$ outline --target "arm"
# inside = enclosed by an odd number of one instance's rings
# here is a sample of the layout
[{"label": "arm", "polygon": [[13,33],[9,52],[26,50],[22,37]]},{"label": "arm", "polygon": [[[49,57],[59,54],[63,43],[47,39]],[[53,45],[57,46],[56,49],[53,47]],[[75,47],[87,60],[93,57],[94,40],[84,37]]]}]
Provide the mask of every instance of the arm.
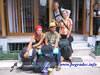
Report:
[{"label": "arm", "polygon": [[100,19],[100,14],[99,16],[95,16],[95,17],[99,17]]},{"label": "arm", "polygon": [[60,23],[59,34],[59,38],[61,38],[61,21]]},{"label": "arm", "polygon": [[32,47],[32,43],[35,38],[35,36],[33,35],[31,40],[30,43],[29,43],[25,53],[24,56],[26,59],[28,56],[29,51]]},{"label": "arm", "polygon": [[66,10],[68,13],[68,19],[70,17],[71,11],[72,10],[61,8],[61,11]]},{"label": "arm", "polygon": [[46,32],[45,39],[45,44],[48,45],[48,40],[47,36],[48,36]]},{"label": "arm", "polygon": [[37,44],[33,45],[33,47],[37,47],[38,46],[42,43],[45,38],[45,34],[43,34],[43,36],[39,42]]},{"label": "arm", "polygon": [[69,36],[71,34],[72,28],[72,23],[70,26]]},{"label": "arm", "polygon": [[60,22],[59,34],[60,36],[61,34],[61,24]]},{"label": "arm", "polygon": [[48,43],[49,42],[45,41],[45,44],[48,45]]},{"label": "arm", "polygon": [[70,24],[70,28],[69,32],[67,36],[68,39],[70,35],[72,30],[72,20],[71,19],[69,20]]},{"label": "arm", "polygon": [[70,17],[71,11],[67,9],[66,11],[68,12],[68,19]]},{"label": "arm", "polygon": [[54,47],[55,48],[59,47],[58,46],[58,41],[56,40]]},{"label": "arm", "polygon": [[67,38],[69,38],[70,35],[72,30],[72,23],[70,26],[69,34],[68,32]]},{"label": "arm", "polygon": [[29,51],[32,47],[32,43],[35,38],[35,36],[33,34],[31,41],[30,41],[26,50],[28,53]]},{"label": "arm", "polygon": [[59,34],[57,32],[56,36],[56,40],[55,43],[54,48],[57,48],[58,46],[59,38]]}]

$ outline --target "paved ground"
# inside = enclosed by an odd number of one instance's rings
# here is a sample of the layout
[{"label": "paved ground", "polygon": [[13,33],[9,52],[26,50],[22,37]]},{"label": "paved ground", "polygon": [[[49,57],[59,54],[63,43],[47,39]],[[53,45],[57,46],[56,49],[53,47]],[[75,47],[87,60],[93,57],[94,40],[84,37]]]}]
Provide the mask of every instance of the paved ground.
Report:
[{"label": "paved ground", "polygon": [[[100,68],[84,67],[80,67],[82,68],[76,67],[62,67],[60,71],[56,71],[54,68],[53,75],[100,75]],[[31,71],[25,71],[19,70],[17,69],[16,71],[16,69],[11,72],[10,73],[10,69],[6,69],[8,68],[4,69],[0,69],[0,75],[42,75],[44,74],[34,73]]]},{"label": "paved ground", "polygon": [[[83,62],[74,62],[71,64],[70,64],[67,62],[62,62],[61,65],[61,70],[60,71],[56,71],[54,68],[53,73],[53,75],[100,75],[100,57],[99,57],[95,59],[89,56],[75,56],[78,57],[82,58]],[[43,75],[39,73],[33,73],[33,71],[25,71],[17,69],[16,70],[16,66],[15,68],[11,73],[10,70],[11,68],[10,67],[18,60],[0,60],[0,75]],[[84,64],[86,65],[87,63],[87,66],[80,66],[80,64],[83,65],[81,64],[85,65]]]}]

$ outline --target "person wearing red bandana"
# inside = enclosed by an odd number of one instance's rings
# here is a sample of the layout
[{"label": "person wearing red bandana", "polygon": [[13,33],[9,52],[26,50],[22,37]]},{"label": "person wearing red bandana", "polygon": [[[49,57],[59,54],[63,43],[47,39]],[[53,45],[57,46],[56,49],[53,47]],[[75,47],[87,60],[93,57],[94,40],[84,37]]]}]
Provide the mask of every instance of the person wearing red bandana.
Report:
[{"label": "person wearing red bandana", "polygon": [[[36,48],[36,54],[38,50],[42,47],[44,43],[43,42],[45,38],[45,33],[42,32],[42,27],[39,25],[35,27],[35,32],[33,34],[31,41],[29,43],[27,49],[26,47],[26,51],[24,55],[25,59],[26,58],[29,56],[29,52],[32,48]],[[35,44],[33,46],[32,44],[34,40]]]}]

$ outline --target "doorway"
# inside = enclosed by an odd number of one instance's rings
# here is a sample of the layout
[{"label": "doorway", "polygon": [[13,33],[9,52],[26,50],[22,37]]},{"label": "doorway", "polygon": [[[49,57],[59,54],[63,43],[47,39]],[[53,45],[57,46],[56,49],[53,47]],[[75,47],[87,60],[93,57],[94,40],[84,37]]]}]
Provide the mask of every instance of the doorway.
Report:
[{"label": "doorway", "polygon": [[72,32],[77,33],[82,33],[83,29],[82,26],[83,28],[82,24],[83,18],[82,20],[83,15],[82,11],[83,13],[84,0],[56,0],[54,1],[58,1],[61,7],[63,7],[63,8],[71,10],[70,18],[72,19],[73,23],[73,27]]}]

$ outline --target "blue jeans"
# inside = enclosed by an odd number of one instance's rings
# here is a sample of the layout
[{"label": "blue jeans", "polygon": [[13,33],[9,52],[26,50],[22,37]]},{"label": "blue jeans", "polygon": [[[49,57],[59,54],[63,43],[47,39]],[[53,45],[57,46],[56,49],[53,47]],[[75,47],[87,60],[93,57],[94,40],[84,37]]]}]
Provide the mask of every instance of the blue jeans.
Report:
[{"label": "blue jeans", "polygon": [[61,62],[61,52],[59,47],[57,47],[59,51],[59,52],[56,56],[56,61],[59,65]]}]

